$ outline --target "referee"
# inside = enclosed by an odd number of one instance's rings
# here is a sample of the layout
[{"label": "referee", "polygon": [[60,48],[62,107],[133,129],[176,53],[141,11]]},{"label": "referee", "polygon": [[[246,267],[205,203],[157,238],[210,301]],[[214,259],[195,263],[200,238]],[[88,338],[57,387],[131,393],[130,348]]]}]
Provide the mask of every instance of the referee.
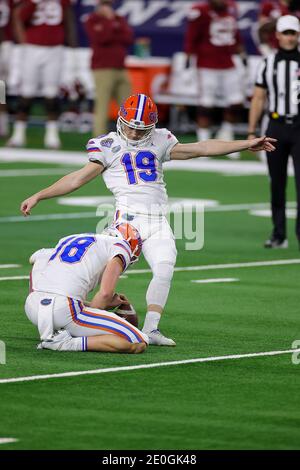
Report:
[{"label": "referee", "polygon": [[300,26],[298,18],[290,15],[286,15],[279,18],[276,25],[276,34],[279,44],[278,51],[267,56],[263,61],[258,72],[256,85],[250,109],[249,118],[248,138],[254,138],[257,125],[265,108],[266,101],[268,101],[268,108],[270,120],[267,132],[268,136],[278,139],[275,152],[267,153],[268,168],[270,177],[273,230],[270,238],[265,243],[265,248],[288,248],[288,243],[286,229],[286,216],[285,212],[286,202],[287,169],[289,155],[292,156],[295,173],[297,197],[297,209],[296,232],[300,248],[300,107],[298,93],[300,81],[300,53],[298,49]]}]

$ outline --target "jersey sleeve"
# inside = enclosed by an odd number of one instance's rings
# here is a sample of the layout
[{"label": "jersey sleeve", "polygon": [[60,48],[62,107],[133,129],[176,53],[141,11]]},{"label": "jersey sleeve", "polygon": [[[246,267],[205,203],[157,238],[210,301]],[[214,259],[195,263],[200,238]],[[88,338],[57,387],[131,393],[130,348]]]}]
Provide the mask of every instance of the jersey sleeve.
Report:
[{"label": "jersey sleeve", "polygon": [[259,66],[257,73],[255,85],[259,87],[267,89],[266,73],[267,65],[267,59],[264,59]]},{"label": "jersey sleeve", "polygon": [[110,260],[117,256],[119,256],[122,261],[123,267],[123,272],[129,267],[131,260],[131,251],[129,245],[127,245],[126,241],[119,240],[115,240],[117,241],[112,245],[109,258]]},{"label": "jersey sleeve", "polygon": [[162,156],[161,161],[163,162],[170,161],[171,157],[170,155],[171,151],[176,144],[178,143],[178,139],[167,129],[163,129],[161,136],[162,152]]},{"label": "jersey sleeve", "polygon": [[35,265],[36,261],[44,262],[45,264],[46,265],[49,259],[52,254],[54,249],[53,248],[47,249],[43,248],[43,249],[38,250],[31,255],[29,259],[29,263],[33,265],[34,263]]},{"label": "jersey sleeve", "polygon": [[106,157],[105,152],[101,146],[99,139],[90,139],[87,144],[86,147],[88,154],[88,158],[90,162],[102,164],[105,168],[109,166],[108,161]]}]

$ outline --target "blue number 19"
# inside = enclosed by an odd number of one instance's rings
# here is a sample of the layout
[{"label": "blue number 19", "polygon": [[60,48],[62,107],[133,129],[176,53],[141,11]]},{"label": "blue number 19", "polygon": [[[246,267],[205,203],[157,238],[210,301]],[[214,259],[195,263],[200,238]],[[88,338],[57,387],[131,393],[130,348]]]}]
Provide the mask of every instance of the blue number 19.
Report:
[{"label": "blue number 19", "polygon": [[125,169],[129,185],[138,183],[137,178],[139,178],[145,182],[152,182],[156,181],[157,177],[157,170],[155,164],[155,156],[152,152],[148,151],[140,151],[135,155],[133,157],[131,153],[126,153],[121,157],[121,162]]}]

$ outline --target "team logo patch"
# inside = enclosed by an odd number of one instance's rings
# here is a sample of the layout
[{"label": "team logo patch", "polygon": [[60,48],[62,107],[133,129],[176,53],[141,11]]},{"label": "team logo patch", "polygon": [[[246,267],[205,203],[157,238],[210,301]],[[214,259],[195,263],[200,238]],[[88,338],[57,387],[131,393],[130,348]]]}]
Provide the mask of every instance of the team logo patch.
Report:
[{"label": "team logo patch", "polygon": [[120,109],[120,114],[124,117],[126,117],[128,113],[125,108],[123,104]]},{"label": "team logo patch", "polygon": [[100,142],[102,146],[109,148],[110,148],[113,142],[113,139],[111,138],[107,138],[109,139],[105,139]]},{"label": "team logo patch", "polygon": [[134,218],[134,216],[126,213],[124,214],[122,214],[122,219],[129,221],[132,221]]},{"label": "team logo patch", "polygon": [[41,304],[45,306],[50,305],[52,303],[52,299],[48,299],[46,298],[41,300]]},{"label": "team logo patch", "polygon": [[157,119],[157,114],[156,112],[153,112],[149,113],[149,118],[151,122],[156,123]]},{"label": "team logo patch", "polygon": [[112,151],[113,153],[117,153],[121,148],[121,146],[119,145],[114,147],[113,146]]}]

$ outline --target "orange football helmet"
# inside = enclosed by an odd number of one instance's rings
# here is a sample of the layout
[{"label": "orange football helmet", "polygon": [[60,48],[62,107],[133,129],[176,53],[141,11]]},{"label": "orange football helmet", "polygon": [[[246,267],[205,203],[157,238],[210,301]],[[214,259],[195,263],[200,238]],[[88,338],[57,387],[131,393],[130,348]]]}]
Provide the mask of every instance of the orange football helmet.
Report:
[{"label": "orange football helmet", "polygon": [[137,261],[141,253],[142,249],[142,240],[140,235],[137,229],[130,224],[126,222],[122,223],[113,224],[105,229],[103,232],[111,236],[122,237],[126,241],[132,253],[130,265]]},{"label": "orange football helmet", "polygon": [[[129,144],[135,146],[140,146],[144,145],[150,141],[156,124],[158,121],[158,117],[157,106],[149,96],[142,94],[135,94],[126,99],[120,108],[118,115],[119,115],[117,123],[117,131],[120,137],[124,139]],[[141,137],[134,140],[129,138],[127,134],[127,128],[134,129],[141,131]]]}]

